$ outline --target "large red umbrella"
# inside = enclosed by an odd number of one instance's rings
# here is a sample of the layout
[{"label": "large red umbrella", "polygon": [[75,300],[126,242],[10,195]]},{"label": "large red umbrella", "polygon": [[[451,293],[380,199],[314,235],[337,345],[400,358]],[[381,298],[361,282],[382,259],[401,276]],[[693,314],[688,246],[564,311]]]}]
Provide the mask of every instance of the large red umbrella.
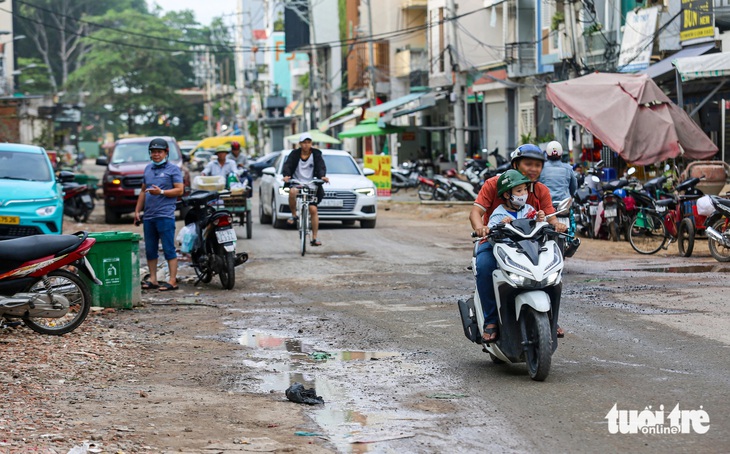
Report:
[{"label": "large red umbrella", "polygon": [[685,112],[672,102],[647,75],[603,73],[594,73],[575,79],[547,84],[547,97],[555,106],[588,130],[628,161],[637,165],[651,164],[676,157],[683,151],[685,157],[693,159],[709,159],[718,152],[718,148]]}]

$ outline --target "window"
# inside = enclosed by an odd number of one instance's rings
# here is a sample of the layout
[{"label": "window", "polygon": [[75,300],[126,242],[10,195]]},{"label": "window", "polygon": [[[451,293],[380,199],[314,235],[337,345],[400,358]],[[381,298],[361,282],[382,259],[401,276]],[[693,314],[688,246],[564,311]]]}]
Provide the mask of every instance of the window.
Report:
[{"label": "window", "polygon": [[34,181],[51,181],[51,172],[49,168],[49,162],[46,154],[8,151],[0,151],[0,179],[12,179]]}]

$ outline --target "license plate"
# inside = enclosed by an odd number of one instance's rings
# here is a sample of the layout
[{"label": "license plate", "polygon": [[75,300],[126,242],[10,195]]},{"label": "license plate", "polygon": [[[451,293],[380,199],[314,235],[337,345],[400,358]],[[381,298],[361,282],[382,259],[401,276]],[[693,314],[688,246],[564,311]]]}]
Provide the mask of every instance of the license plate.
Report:
[{"label": "license plate", "polygon": [[141,193],[141,188],[138,188],[134,189],[134,195],[137,196]]},{"label": "license plate", "polygon": [[570,222],[569,218],[565,217],[558,217],[557,220],[558,222],[567,226],[571,225],[570,224]]},{"label": "license plate", "polygon": [[237,238],[235,233],[233,229],[227,229],[223,230],[219,230],[215,232],[218,243],[221,244],[231,242],[235,242]]},{"label": "license plate", "polygon": [[19,224],[20,220],[21,219],[17,216],[0,216],[0,224]]},{"label": "license plate", "polygon": [[344,203],[342,199],[323,199],[319,204],[320,207],[343,207]]},{"label": "license plate", "polygon": [[609,218],[615,218],[617,215],[617,209],[615,208],[606,208],[604,212],[604,217]]},{"label": "license plate", "polygon": [[597,213],[597,207],[596,205],[593,205],[589,206],[589,211],[590,215],[596,215]]},{"label": "license plate", "polygon": [[668,209],[666,208],[668,207],[659,205],[660,206],[656,206],[656,211],[659,212],[664,212]]},{"label": "license plate", "polygon": [[81,200],[85,203],[91,203],[91,197],[87,194],[82,194],[81,196]]}]

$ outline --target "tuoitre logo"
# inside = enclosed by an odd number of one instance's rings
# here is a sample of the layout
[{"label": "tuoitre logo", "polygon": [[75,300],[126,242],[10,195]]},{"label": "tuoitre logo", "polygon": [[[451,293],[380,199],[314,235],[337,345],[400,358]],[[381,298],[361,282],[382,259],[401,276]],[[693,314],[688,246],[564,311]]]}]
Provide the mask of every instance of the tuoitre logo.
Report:
[{"label": "tuoitre logo", "polygon": [[616,403],[607,414],[605,418],[608,422],[608,429],[610,434],[635,434],[639,433],[647,435],[654,434],[689,434],[693,433],[704,434],[710,430],[710,417],[701,405],[699,410],[681,410],[678,403],[670,412],[665,415],[664,405],[660,405],[658,410],[653,411],[651,405],[641,411],[635,410],[618,410]]}]

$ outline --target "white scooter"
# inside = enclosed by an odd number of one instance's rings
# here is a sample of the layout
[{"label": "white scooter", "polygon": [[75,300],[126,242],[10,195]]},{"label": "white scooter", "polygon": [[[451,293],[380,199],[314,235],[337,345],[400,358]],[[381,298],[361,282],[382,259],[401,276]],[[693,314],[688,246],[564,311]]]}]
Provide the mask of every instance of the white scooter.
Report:
[{"label": "white scooter", "polygon": [[[483,351],[487,352],[495,363],[515,363],[526,362],[530,377],[538,381],[544,381],[549,373],[552,354],[557,348],[557,328],[562,284],[563,256],[555,238],[566,235],[555,231],[550,224],[532,219],[520,219],[492,228],[488,237],[492,245],[498,268],[492,273],[499,317],[499,337],[495,342],[483,343],[484,315],[478,293],[475,288],[474,297],[466,301],[460,299],[458,304],[466,337],[473,342],[483,345]],[[558,209],[551,217],[568,210],[572,199],[568,198],[560,202]],[[475,241],[474,253],[472,259],[472,270],[476,278],[476,254],[481,238]]]}]

